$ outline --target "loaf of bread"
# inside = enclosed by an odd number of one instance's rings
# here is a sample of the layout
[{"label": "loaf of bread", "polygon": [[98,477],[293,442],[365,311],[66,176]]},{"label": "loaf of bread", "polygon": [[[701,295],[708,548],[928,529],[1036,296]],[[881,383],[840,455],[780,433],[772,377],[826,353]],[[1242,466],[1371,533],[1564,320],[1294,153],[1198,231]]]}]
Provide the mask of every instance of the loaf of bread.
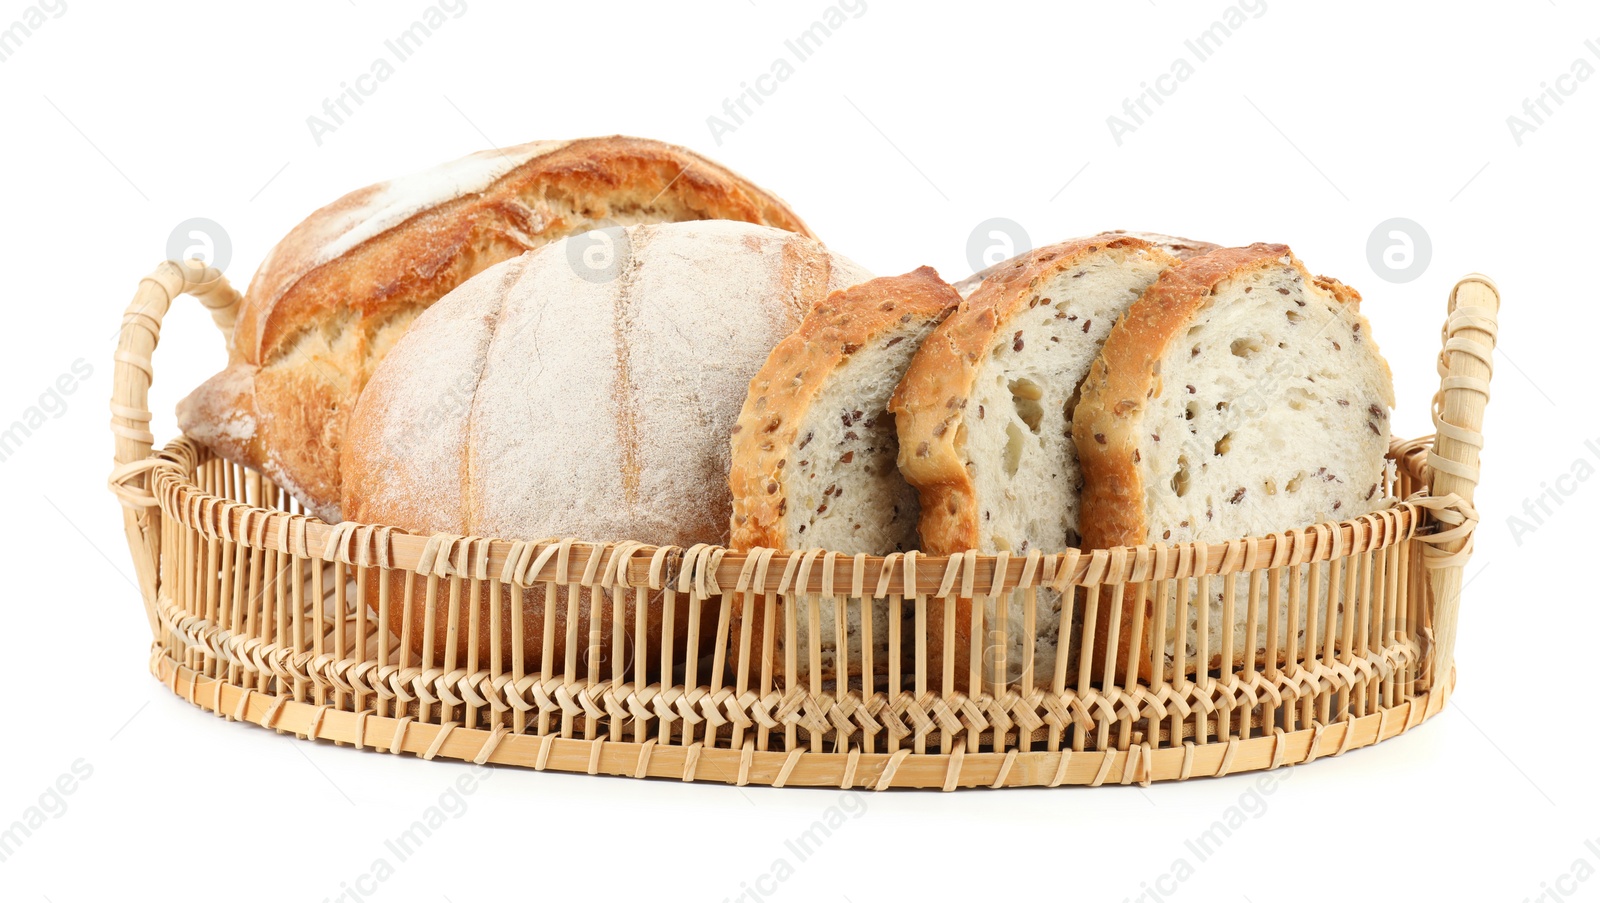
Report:
[{"label": "loaf of bread", "polygon": [[[731,544],[733,548],[823,549],[848,554],[883,555],[917,549],[918,497],[897,468],[898,442],[893,415],[885,407],[916,350],[961,299],[927,266],[903,276],[878,278],[836,293],[810,312],[795,332],[778,344],[752,382],[732,438],[732,506]],[[801,675],[810,674],[811,626],[814,606],[821,659],[816,664],[823,679],[834,679],[838,673],[836,604],[847,608],[848,675],[860,675],[864,660],[861,603],[798,597],[795,613]],[[872,602],[872,670],[880,675],[888,671],[888,602],[881,598]],[[764,606],[759,599],[750,617],[756,651],[762,648]],[[781,618],[775,632],[774,658],[784,661],[784,634]]]},{"label": "loaf of bread", "polygon": [[[1220,541],[1353,517],[1386,506],[1384,474],[1393,392],[1390,373],[1359,310],[1359,294],[1335,280],[1311,275],[1284,245],[1258,244],[1208,252],[1166,272],[1112,330],[1084,386],[1072,428],[1086,480],[1082,500],[1083,546],[1092,549],[1157,542]],[[1241,581],[1232,625],[1223,625],[1222,580],[1213,581],[1204,635],[1199,627],[1202,605],[1190,605],[1187,625],[1167,624],[1163,661],[1173,662],[1181,641],[1187,665],[1222,666],[1226,647],[1235,666],[1247,655],[1245,582]],[[1140,609],[1129,599],[1118,625],[1117,673],[1130,666],[1131,644],[1138,643],[1138,674],[1152,676],[1153,598]],[[1255,656],[1259,663],[1271,643],[1282,654],[1290,638],[1266,636],[1265,601]],[[1286,631],[1290,588],[1283,587],[1278,624]],[[1109,630],[1098,630],[1097,661],[1104,661]],[[1097,623],[1111,625],[1108,600]]]},{"label": "loaf of bread", "polygon": [[229,365],[178,405],[180,428],[228,459],[256,468],[291,493],[314,514],[330,522],[340,520],[338,459],[351,409],[377,365],[414,318],[436,300],[479,271],[556,239],[605,226],[707,219],[743,220],[809,235],[803,223],[781,201],[716,164],[682,148],[637,138],[612,137],[535,143],[479,153],[432,170],[361,189],[312,214],[271,251],[248,288],[231,344]]},{"label": "loaf of bread", "polygon": [[[487,269],[426,311],[386,357],[358,402],[341,456],[343,507],[348,517],[422,533],[437,532],[528,539],[570,536],[592,541],[638,540],[658,545],[727,544],[730,517],[729,440],[751,382],[772,349],[828,293],[871,278],[863,269],[802,235],[742,223],[711,221],[621,228],[575,236]],[[536,654],[545,621],[544,591],[536,586],[523,595],[528,655]],[[590,244],[604,240],[611,263],[600,278],[582,262]],[[557,605],[555,643],[565,655],[564,606]],[[577,635],[588,636],[589,608],[581,607]]]},{"label": "loaf of bread", "polygon": [[[899,430],[901,471],[920,494],[922,551],[933,554],[1057,551],[1078,545],[1080,473],[1070,430],[1079,385],[1116,318],[1176,259],[1147,241],[1124,235],[1102,235],[1037,249],[993,273],[922,345],[890,403]],[[954,637],[954,675],[961,680],[972,673],[970,600],[957,603],[953,630],[946,630],[944,606],[929,607],[929,642],[936,668],[946,659],[936,652]],[[1055,670],[1061,605],[1054,592],[1039,595],[1034,677],[1048,681]],[[996,662],[1003,647],[1010,678],[1018,676],[1026,652],[1021,594],[1012,594],[1004,635],[983,637],[985,656]],[[984,623],[997,624],[996,612],[988,611]]]}]

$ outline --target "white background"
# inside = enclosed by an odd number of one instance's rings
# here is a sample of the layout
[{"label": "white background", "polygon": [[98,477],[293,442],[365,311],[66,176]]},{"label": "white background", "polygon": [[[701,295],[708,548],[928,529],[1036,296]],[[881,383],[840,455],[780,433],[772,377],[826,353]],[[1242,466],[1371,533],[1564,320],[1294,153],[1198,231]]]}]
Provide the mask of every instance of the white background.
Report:
[{"label": "white background", "polygon": [[[1355,285],[1396,375],[1398,435],[1425,434],[1447,289],[1473,269],[1493,275],[1504,293],[1503,330],[1478,505],[1483,514],[1458,643],[1459,686],[1447,712],[1383,746],[1278,774],[1272,795],[1253,798],[1254,775],[1140,788],[895,793],[855,798],[864,809],[766,898],[815,901],[919,898],[1136,900],[1147,886],[1183,900],[1534,899],[1548,888],[1600,897],[1600,861],[1595,772],[1595,558],[1590,530],[1600,481],[1565,478],[1580,458],[1600,467],[1600,425],[1591,385],[1600,322],[1592,267],[1600,79],[1562,81],[1573,93],[1518,144],[1506,120],[1581,58],[1599,67],[1600,14],[1574,3],[1304,3],[1270,0],[1118,145],[1105,120],[1172,64],[1227,6],[1220,0],[941,6],[869,0],[742,124],[716,141],[706,122],[823,12],[824,2],[466,4],[319,146],[306,123],[423,11],[425,3],[67,3],[0,65],[0,243],[7,265],[0,426],[22,416],[80,358],[93,373],[0,469],[8,588],[0,649],[0,828],[17,818],[78,761],[93,772],[0,868],[0,898],[64,903],[145,889],[174,899],[335,900],[466,768],[309,743],[209,716],[173,696],[146,673],[148,638],[114,499],[105,489],[114,330],[138,279],[163,257],[169,232],[191,216],[215,219],[231,237],[230,275],[241,286],[273,242],[313,209],[354,188],[494,145],[619,132],[665,139],[707,153],[784,197],[834,249],[885,275],[930,263],[951,280],[969,273],[968,236],[992,216],[1019,222],[1036,245],[1108,228],[1161,230],[1220,242],[1285,241],[1313,268]],[[372,899],[735,899],[840,794],[499,771]],[[172,404],[225,360],[220,341],[199,304],[184,298],[169,317],[156,360],[156,436],[173,436]],[[1391,216],[1416,221],[1432,240],[1431,262],[1414,282],[1394,284],[1368,262],[1368,234]],[[1184,845],[1235,804],[1258,812],[1204,863]],[[1515,535],[1507,519],[1548,487],[1565,502],[1533,532]],[[2,0],[0,31],[26,11],[22,0]],[[1182,857],[1195,867],[1185,881],[1157,880]]]}]

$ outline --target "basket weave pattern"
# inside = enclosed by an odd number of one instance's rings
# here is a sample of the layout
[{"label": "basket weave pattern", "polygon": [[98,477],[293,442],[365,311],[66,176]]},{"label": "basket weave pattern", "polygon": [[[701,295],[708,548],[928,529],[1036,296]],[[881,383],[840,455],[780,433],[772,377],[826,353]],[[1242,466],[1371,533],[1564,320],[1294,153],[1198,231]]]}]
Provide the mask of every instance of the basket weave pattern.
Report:
[{"label": "basket weave pattern", "polygon": [[[176,693],[217,714],[309,737],[415,754],[567,771],[786,785],[956,787],[1124,783],[1214,775],[1300,763],[1377,742],[1412,728],[1442,708],[1453,680],[1451,658],[1461,577],[1477,515],[1471,506],[1499,297],[1487,279],[1469,276],[1452,294],[1434,416],[1438,436],[1393,444],[1392,507],[1350,520],[1249,539],[1047,554],[847,556],[823,551],[776,551],[416,535],[377,525],[321,523],[268,481],[182,437],[154,454],[146,402],[160,320],[177,294],[196,294],[228,332],[240,299],[216,271],[166,263],[143,282],[124,321],[113,410],[118,464],[113,473],[153,635],[151,670]],[[1151,648],[1099,665],[1087,655],[1058,655],[1053,674],[1033,673],[1034,612],[1059,598],[1062,649],[1086,649],[1105,597],[1115,625],[1123,606],[1149,606],[1155,617]],[[888,636],[888,668],[864,663],[842,684],[821,679],[819,609],[860,609],[861,637],[830,637],[834,648],[871,656],[874,636]],[[1222,650],[1170,642],[1192,607],[1225,624],[1244,619],[1249,642],[1234,650],[1232,630],[1220,630]],[[535,587],[570,614],[559,660],[552,617],[542,638],[523,636],[522,592]],[[973,599],[970,669],[956,674],[952,647],[957,599]],[[1020,659],[988,636],[1006,636],[1006,605],[982,602],[1020,598],[1025,649]],[[624,615],[658,593],[665,598],[662,637]],[[927,635],[928,612],[943,605],[944,637]],[[765,606],[761,635],[737,611]],[[810,616],[810,649],[797,641],[796,617]],[[577,636],[578,610],[593,611],[589,636]],[[888,600],[888,624],[872,617],[874,600]],[[1243,666],[1205,669],[1194,663],[1237,659]],[[1208,614],[1204,603],[1220,589],[1224,610]],[[1141,660],[1158,679],[1138,680]]]}]

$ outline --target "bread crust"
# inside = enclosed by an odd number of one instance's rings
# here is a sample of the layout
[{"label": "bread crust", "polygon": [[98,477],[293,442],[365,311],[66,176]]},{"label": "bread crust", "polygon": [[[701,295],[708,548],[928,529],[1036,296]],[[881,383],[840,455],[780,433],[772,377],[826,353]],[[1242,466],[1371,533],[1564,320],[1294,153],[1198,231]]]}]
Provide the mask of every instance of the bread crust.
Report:
[{"label": "bread crust", "polygon": [[775,347],[751,383],[750,391],[733,432],[730,483],[733,501],[730,546],[737,550],[791,547],[785,521],[787,495],[785,470],[800,427],[815,400],[858,348],[874,343],[899,326],[914,319],[943,319],[961,300],[933,268],[925,266],[904,275],[878,278],[831,294],[806,316],[797,330]]},{"label": "bread crust", "polygon": [[895,413],[900,442],[899,466],[903,475],[918,490],[923,515],[920,526],[923,552],[938,555],[954,554],[977,548],[979,516],[972,477],[966,468],[962,445],[964,407],[990,347],[1007,329],[1012,317],[1024,310],[1034,285],[1104,249],[1145,250],[1177,262],[1151,243],[1126,235],[1098,235],[1039,248],[1002,265],[932,333],[914,358],[888,406]]},{"label": "bread crust", "polygon": [[1125,235],[1141,239],[1155,245],[1181,262],[1223,247],[1215,243],[1159,233],[1123,230],[1119,229],[1106,231],[1101,235]]},{"label": "bread crust", "polygon": [[[1249,246],[1214,250],[1166,271],[1126,313],[1109,335],[1086,380],[1074,416],[1073,435],[1085,481],[1080,503],[1083,549],[1097,549],[1142,545],[1149,541],[1144,482],[1135,454],[1143,432],[1145,402],[1160,389],[1159,363],[1172,343],[1185,333],[1197,315],[1210,304],[1215,289],[1226,281],[1288,262],[1342,303],[1359,308],[1360,294],[1332,278],[1311,276],[1286,245],[1258,243]],[[1142,612],[1136,610],[1131,596],[1126,598],[1117,635],[1116,663],[1125,666],[1135,630],[1140,630],[1140,649],[1149,651],[1155,601],[1147,595]],[[1099,600],[1101,614],[1094,646],[1094,673],[1101,674],[1109,641],[1110,601],[1108,596]],[[1142,653],[1138,676],[1150,679],[1150,660]]]},{"label": "bread crust", "polygon": [[323,312],[354,308],[365,316],[434,299],[471,274],[455,275],[465,265],[473,272],[546,243],[542,236],[565,234],[576,222],[563,218],[545,220],[527,204],[532,193],[554,189],[592,204],[616,195],[611,204],[647,204],[668,192],[703,214],[698,219],[729,219],[764,224],[813,237],[807,227],[781,200],[720,165],[687,149],[647,139],[617,135],[557,142],[499,178],[484,191],[451,198],[319,265],[308,266],[322,248],[321,234],[327,223],[368,202],[386,183],[357,190],[319,210],[289,234],[253,278],[233,340],[240,357],[259,364],[273,359],[307,319]]},{"label": "bread crust", "polygon": [[[360,189],[313,213],[283,239],[262,265],[247,291],[230,350],[230,366],[179,404],[180,426],[229,458],[256,468],[286,487],[325,520],[339,519],[338,452],[356,397],[401,328],[435,300],[485,268],[598,222],[658,213],[661,220],[728,219],[767,225],[809,236],[808,228],[782,201],[721,166],[686,149],[646,139],[614,136],[504,148],[500,155],[527,159],[482,186],[469,186],[344,249],[343,244],[382,200],[389,182]],[[325,353],[296,351],[298,341],[321,332],[335,346]],[[250,430],[221,428],[241,409],[253,412]]]},{"label": "bread crust", "polygon": [[[1152,244],[1181,261],[1216,249],[1222,246],[1213,243],[1160,233],[1123,230],[1102,231],[1097,237],[1127,236],[1137,238]],[[1003,261],[969,276],[952,285],[962,297],[969,297],[983,281],[1015,261],[1028,255],[1024,254],[1011,260]]]}]

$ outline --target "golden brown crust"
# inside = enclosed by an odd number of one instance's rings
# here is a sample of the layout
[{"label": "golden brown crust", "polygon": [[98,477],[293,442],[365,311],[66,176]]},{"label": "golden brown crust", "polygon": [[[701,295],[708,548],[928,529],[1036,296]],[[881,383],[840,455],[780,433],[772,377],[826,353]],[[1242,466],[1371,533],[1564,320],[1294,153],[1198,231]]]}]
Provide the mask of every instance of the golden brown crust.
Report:
[{"label": "golden brown crust", "polygon": [[741,551],[758,547],[789,548],[784,519],[786,508],[785,469],[802,423],[813,401],[857,349],[873,343],[911,320],[941,320],[960,300],[953,290],[932,268],[923,267],[901,276],[879,278],[831,294],[808,314],[796,331],[774,348],[765,365],[752,380],[749,393],[734,431],[730,479],[733,501],[730,547]]},{"label": "golden brown crust", "polygon": [[[1180,261],[1203,254],[1222,246],[1213,243],[1160,233],[1123,230],[1105,230],[1092,238],[1124,236],[1136,238],[1151,244]],[[971,292],[991,276],[1028,256],[1026,253],[1010,260],[1003,261],[952,284],[963,297],[969,297]]]},{"label": "golden brown crust", "polygon": [[[809,230],[780,200],[720,166],[685,149],[650,140],[617,136],[550,144],[481,189],[453,196],[322,261],[328,249],[381,198],[384,184],[358,190],[310,215],[273,250],[247,291],[229,355],[234,371],[215,376],[179,405],[180,426],[211,444],[224,456],[264,471],[328,519],[337,515],[339,496],[338,452],[356,398],[388,348],[411,319],[444,294],[485,268],[599,222],[621,219],[655,221],[730,218],[809,235]],[[241,379],[257,416],[253,432],[223,431],[214,418],[239,407]],[[315,342],[301,348],[302,338],[325,335],[330,348]]]},{"label": "golden brown crust", "polygon": [[896,415],[900,444],[899,464],[902,474],[918,490],[922,511],[921,529],[922,551],[935,555],[954,554],[978,547],[978,514],[973,485],[960,441],[965,404],[989,348],[1005,331],[1012,317],[1026,307],[1034,286],[1092,254],[1111,248],[1136,249],[1167,256],[1148,242],[1128,236],[1103,235],[1069,241],[1034,250],[1002,265],[930,335],[914,358],[888,406]]},{"label": "golden brown crust", "polygon": [[1317,274],[1312,280],[1317,286],[1332,293],[1340,303],[1358,307],[1362,299],[1360,294],[1353,288],[1344,284],[1335,278]]},{"label": "golden brown crust", "polygon": [[321,251],[324,225],[369,202],[381,184],[360,189],[313,213],[283,240],[253,279],[240,312],[234,343],[238,354],[256,365],[272,361],[310,316],[354,309],[365,317],[427,304],[482,269],[548,242],[590,219],[649,206],[683,206],[699,214],[689,219],[729,219],[764,224],[813,237],[802,221],[780,200],[718,164],[687,149],[647,139],[615,135],[564,142],[507,172],[482,192],[460,196],[424,211],[319,266],[305,267]]},{"label": "golden brown crust", "polygon": [[1220,248],[1219,244],[1159,233],[1123,230],[1107,230],[1101,235],[1125,235],[1141,239],[1154,245],[1181,261],[1187,260]]}]

